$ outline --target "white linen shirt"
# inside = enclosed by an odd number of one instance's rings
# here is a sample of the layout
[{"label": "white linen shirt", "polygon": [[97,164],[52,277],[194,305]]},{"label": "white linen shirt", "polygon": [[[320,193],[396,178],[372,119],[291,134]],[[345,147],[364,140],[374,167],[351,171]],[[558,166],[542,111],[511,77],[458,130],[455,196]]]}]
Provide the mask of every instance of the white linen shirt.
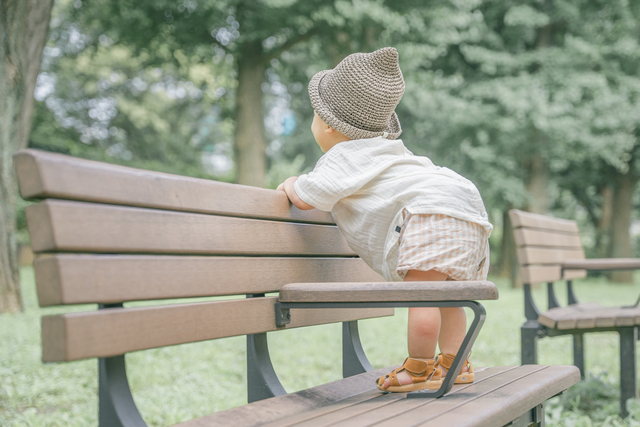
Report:
[{"label": "white linen shirt", "polygon": [[487,232],[487,238],[492,230],[481,196],[473,183],[448,168],[436,166],[427,157],[415,156],[406,148],[401,140],[390,140],[380,137],[345,141],[334,146],[323,155],[310,173],[299,176],[293,187],[300,199],[318,209],[330,212],[349,245],[372,269],[389,281],[403,281],[396,271],[398,252],[398,240],[403,222],[403,209],[412,214],[442,214],[481,225]]}]

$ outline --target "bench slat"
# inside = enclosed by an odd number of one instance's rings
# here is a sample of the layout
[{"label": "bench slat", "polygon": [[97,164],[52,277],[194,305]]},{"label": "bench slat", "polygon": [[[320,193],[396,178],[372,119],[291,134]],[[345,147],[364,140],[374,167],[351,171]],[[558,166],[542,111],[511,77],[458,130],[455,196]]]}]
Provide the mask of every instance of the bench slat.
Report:
[{"label": "bench slat", "polygon": [[[374,400],[366,402],[328,414],[322,416],[301,424],[295,424],[307,427],[342,426],[362,426],[379,425],[378,423],[393,425],[394,427],[412,425],[430,417],[425,417],[423,412],[417,417],[413,416],[438,399],[406,399],[402,393],[391,393]],[[517,367],[493,367],[476,373],[474,387],[494,376],[502,374]],[[450,402],[456,402],[455,394],[467,395],[468,389],[473,385],[456,385],[447,396]],[[291,425],[288,418],[285,425]],[[438,416],[432,412],[431,416]],[[358,417],[353,419],[354,415]]]},{"label": "bench slat", "polygon": [[517,249],[518,253],[518,258],[521,264],[558,264],[568,259],[585,259],[584,251],[581,249],[566,249],[544,248],[525,246]]},{"label": "bench slat", "polygon": [[297,392],[255,402],[184,422],[174,427],[205,427],[218,426],[253,427],[271,425],[280,426],[279,422],[284,421],[283,427],[287,425],[288,417],[303,416],[309,411],[317,410],[322,411],[326,407],[339,407],[343,405],[350,406],[352,399],[358,401],[364,396],[364,401],[372,397],[377,398],[382,396],[373,383],[375,379],[390,372],[388,367],[373,371],[353,376]]},{"label": "bench slat", "polygon": [[556,232],[542,231],[534,229],[524,228],[514,229],[514,235],[517,246],[536,246],[571,249],[581,249],[582,247],[581,241],[578,234],[561,234]]},{"label": "bench slat", "polygon": [[135,351],[226,337],[274,331],[298,327],[393,315],[393,309],[335,309],[293,310],[291,323],[282,328],[275,328],[275,308],[276,296],[251,299],[231,300],[147,307],[115,308],[89,312],[44,316],[42,320],[43,362],[69,361],[97,357],[108,357]]},{"label": "bench slat", "polygon": [[[501,426],[507,424],[538,404],[545,401],[580,381],[580,373],[577,367],[573,366],[569,367],[560,365],[543,367],[541,370],[539,365],[530,365],[531,373],[508,382],[502,375],[495,377],[478,385],[486,387],[492,385],[495,391],[481,394],[475,399],[470,399],[465,402],[460,399],[460,406],[452,408],[448,412],[420,425],[425,427],[446,426],[469,427],[474,426]],[[448,404],[446,397],[429,405],[423,409],[439,413],[439,407]],[[516,375],[521,372],[525,372],[524,365],[519,370],[506,372],[504,377],[508,375]],[[465,392],[474,393],[475,387],[471,387]],[[425,417],[429,417],[429,413],[424,413]]]},{"label": "bench slat", "polygon": [[292,206],[284,193],[272,190],[226,183],[137,169],[76,158],[69,156],[29,149],[18,152],[13,156],[22,198],[53,198],[85,201],[201,213],[206,213],[255,218],[330,224],[335,224],[329,213],[317,210],[302,211]]},{"label": "bench slat", "polygon": [[[269,427],[283,427],[296,426],[303,422],[320,416],[356,406],[361,402],[377,401],[387,396],[392,397],[396,396],[406,401],[403,394],[382,394],[374,385],[375,379],[390,372],[394,367],[389,367],[346,378],[298,392],[256,402],[250,404],[209,415],[182,423],[175,427],[202,427],[219,426],[252,427],[258,426]],[[480,380],[494,372],[514,368],[512,367],[499,367],[480,370],[476,373],[476,380]],[[467,386],[454,385],[450,394]],[[433,399],[411,399],[417,402],[425,402]]]},{"label": "bench slat", "polygon": [[498,298],[498,290],[492,282],[484,281],[443,281],[419,282],[409,281],[407,282],[348,283],[298,283],[285,285],[280,292],[279,298],[280,302],[361,302],[412,301],[435,301],[494,300]]},{"label": "bench slat", "polygon": [[563,276],[560,265],[542,266],[534,265],[536,266],[520,266],[520,276],[522,283],[533,284],[544,282],[550,282],[563,279],[568,280],[587,277],[587,274],[585,270],[566,270]]},{"label": "bench slat", "polygon": [[[437,401],[441,399],[427,400],[421,403],[421,399],[407,399],[416,402],[411,405],[403,405],[406,411],[396,413],[395,408],[393,412],[383,410],[374,415],[378,415],[381,421],[380,426],[399,426],[418,425],[422,422],[428,422],[432,420],[438,420],[440,416],[446,415],[451,410],[458,410],[468,401],[488,392],[495,390],[496,386],[530,374],[533,370],[544,369],[544,366],[534,366],[530,365],[523,369],[525,367],[505,367],[489,368],[480,375],[476,375],[475,383],[464,386],[457,390],[455,389],[445,396],[446,400],[442,402]],[[458,424],[441,424],[454,426]]]},{"label": "bench slat", "polygon": [[70,252],[123,253],[215,254],[244,255],[285,255],[356,256],[336,226],[318,225],[259,220],[157,210],[48,199],[38,204],[27,207],[26,214],[34,252],[65,251]]},{"label": "bench slat", "polygon": [[297,258],[181,256],[60,254],[39,256],[34,263],[39,302],[41,306],[88,303],[112,303],[143,300],[247,294],[279,291],[282,286],[288,283],[306,281],[383,281],[382,277],[375,273],[360,258]]},{"label": "bench slat", "polygon": [[640,318],[640,307],[603,307],[598,304],[577,304],[571,306],[552,309],[540,315],[539,322],[544,325],[550,327],[554,327],[561,330],[568,329],[586,329],[600,327],[604,328],[609,327],[635,326]]},{"label": "bench slat", "polygon": [[577,221],[550,217],[543,215],[526,212],[514,209],[509,211],[509,213],[513,228],[526,227],[531,228],[535,228],[543,230],[550,230],[568,233],[578,233],[579,231]]},{"label": "bench slat", "polygon": [[575,304],[564,307],[559,307],[551,309],[541,314],[538,318],[539,323],[550,328],[567,329],[572,329],[576,327],[576,318],[582,312],[591,312],[603,309],[602,305],[595,303],[581,303],[579,304]]}]

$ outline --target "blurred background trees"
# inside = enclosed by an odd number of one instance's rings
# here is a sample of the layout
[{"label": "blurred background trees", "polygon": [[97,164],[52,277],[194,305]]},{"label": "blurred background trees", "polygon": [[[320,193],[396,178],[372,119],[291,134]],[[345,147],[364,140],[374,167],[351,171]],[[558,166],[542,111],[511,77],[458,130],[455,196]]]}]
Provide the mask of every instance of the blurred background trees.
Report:
[{"label": "blurred background trees", "polygon": [[[56,0],[35,94],[35,119],[28,146],[148,169],[273,188],[288,176],[308,171],[321,155],[309,130],[313,114],[305,87],[314,72],[333,67],[348,54],[392,45],[398,49],[407,89],[397,111],[404,130],[402,140],[416,154],[425,155],[471,179],[479,187],[496,228],[491,240],[493,272],[516,278],[515,252],[506,212],[513,207],[581,220],[588,256],[634,256],[633,221],[638,219],[640,163],[638,119],[640,115],[640,3],[621,0],[361,0],[328,2],[317,0],[162,0],[158,1],[102,0]],[[627,282],[631,276],[623,271],[613,279]]]}]

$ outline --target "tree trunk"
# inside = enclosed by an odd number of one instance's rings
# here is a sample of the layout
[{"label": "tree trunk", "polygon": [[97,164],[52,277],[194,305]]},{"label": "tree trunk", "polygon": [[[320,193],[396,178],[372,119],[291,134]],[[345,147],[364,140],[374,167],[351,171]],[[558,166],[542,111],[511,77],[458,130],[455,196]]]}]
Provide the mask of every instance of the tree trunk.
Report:
[{"label": "tree trunk", "polygon": [[18,150],[27,146],[31,126],[34,103],[33,93],[39,71],[42,52],[45,44],[53,0],[0,0],[0,312],[14,312],[22,309],[22,301],[20,292],[17,247],[15,236],[16,226],[15,209],[17,194],[17,187],[15,175],[12,165],[12,155]]},{"label": "tree trunk", "polygon": [[602,206],[602,214],[597,224],[596,235],[596,246],[597,256],[601,258],[611,257],[611,244],[610,240],[611,234],[611,228],[613,211],[614,191],[613,187],[611,185],[607,185],[599,192],[603,199]]},{"label": "tree trunk", "polygon": [[546,214],[548,205],[547,187],[548,183],[548,170],[540,153],[536,152],[524,162],[528,173],[528,177],[526,185],[530,195],[529,204],[526,211],[539,214]]},{"label": "tree trunk", "polygon": [[235,143],[235,148],[237,175],[237,183],[260,187],[264,186],[265,166],[265,144],[263,126],[262,100],[263,96],[262,87],[266,66],[262,52],[262,45],[260,40],[245,42],[240,48],[240,56],[237,61],[238,71],[238,81],[235,116],[236,120]]},{"label": "tree trunk", "polygon": [[[631,258],[631,247],[630,230],[631,220],[632,198],[634,186],[636,181],[631,172],[624,174],[616,174],[613,202],[611,233],[611,256],[615,258]],[[611,273],[610,279],[615,282],[629,283],[633,282],[632,271],[615,271]]]}]

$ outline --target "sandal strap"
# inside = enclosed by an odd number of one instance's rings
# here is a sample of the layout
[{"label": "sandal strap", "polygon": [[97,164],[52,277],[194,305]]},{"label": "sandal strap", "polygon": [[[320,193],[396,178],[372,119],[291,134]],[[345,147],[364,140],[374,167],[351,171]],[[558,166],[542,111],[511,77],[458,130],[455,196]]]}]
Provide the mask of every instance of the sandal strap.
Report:
[{"label": "sandal strap", "polygon": [[[456,355],[454,354],[448,354],[440,353],[437,358],[438,364],[448,371],[449,371]],[[468,370],[468,374],[473,372],[473,366],[469,359],[472,353],[470,353],[465,362],[465,364]],[[462,369],[461,371],[460,373],[462,373]]]},{"label": "sandal strap", "polygon": [[[409,375],[413,383],[425,382],[431,380],[435,377],[440,378],[442,372],[437,365],[437,360],[435,359],[425,361],[408,357],[400,368],[395,369],[383,378],[389,377],[391,387],[392,386],[402,386],[397,378],[397,373],[404,371]],[[377,384],[382,378],[375,380]]]}]

